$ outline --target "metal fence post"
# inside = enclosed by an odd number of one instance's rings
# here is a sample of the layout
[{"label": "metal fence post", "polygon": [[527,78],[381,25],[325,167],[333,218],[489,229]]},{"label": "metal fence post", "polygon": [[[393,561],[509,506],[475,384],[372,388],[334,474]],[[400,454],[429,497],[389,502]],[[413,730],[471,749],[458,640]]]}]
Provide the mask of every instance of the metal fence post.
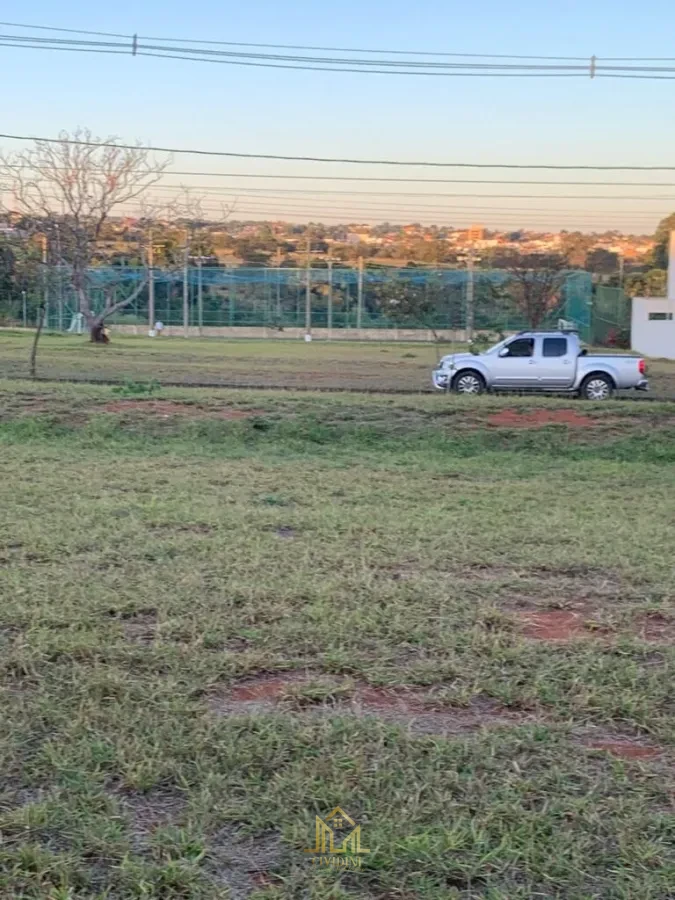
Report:
[{"label": "metal fence post", "polygon": [[184,266],[183,267],[183,329],[185,338],[189,337],[189,288],[188,275],[189,253],[189,234],[186,228],[185,239]]},{"label": "metal fence post", "polygon": [[307,248],[306,271],[305,298],[305,339],[311,338],[311,239],[308,238]]},{"label": "metal fence post", "polygon": [[188,275],[187,254],[186,252],[186,257],[183,274],[183,324],[184,336],[186,339],[189,335],[189,290]]},{"label": "metal fence post", "polygon": [[48,248],[48,243],[47,236],[43,234],[42,249],[43,284],[43,302],[45,309],[45,315],[48,323],[49,299],[48,274],[47,268]]},{"label": "metal fence post", "polygon": [[360,332],[362,328],[363,302],[363,257],[359,257],[358,264],[357,296],[357,316],[356,329]]},{"label": "metal fence post", "polygon": [[474,332],[474,312],[475,308],[474,291],[474,261],[473,248],[469,248],[467,259],[467,277],[466,300],[466,333],[468,342],[473,340]]},{"label": "metal fence post", "polygon": [[203,296],[202,273],[202,260],[200,255],[198,258],[198,268],[197,275],[198,279],[197,294],[198,329],[199,336],[203,337]]},{"label": "metal fence post", "polygon": [[147,251],[148,277],[148,321],[149,329],[154,329],[155,319],[155,296],[154,273],[153,262],[154,264],[153,244],[152,233],[151,231]]},{"label": "metal fence post", "polygon": [[327,300],[327,324],[328,338],[332,339],[333,313],[333,272],[332,268],[333,264],[331,259],[328,262],[328,277]]}]

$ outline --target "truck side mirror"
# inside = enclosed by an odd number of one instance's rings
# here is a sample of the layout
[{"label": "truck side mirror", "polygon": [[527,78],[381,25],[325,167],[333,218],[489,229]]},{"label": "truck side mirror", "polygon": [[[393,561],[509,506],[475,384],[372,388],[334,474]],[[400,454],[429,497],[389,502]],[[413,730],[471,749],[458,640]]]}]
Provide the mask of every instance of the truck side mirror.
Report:
[{"label": "truck side mirror", "polygon": [[499,357],[502,358],[509,356],[509,349],[510,348],[506,347],[500,350],[498,354]]}]

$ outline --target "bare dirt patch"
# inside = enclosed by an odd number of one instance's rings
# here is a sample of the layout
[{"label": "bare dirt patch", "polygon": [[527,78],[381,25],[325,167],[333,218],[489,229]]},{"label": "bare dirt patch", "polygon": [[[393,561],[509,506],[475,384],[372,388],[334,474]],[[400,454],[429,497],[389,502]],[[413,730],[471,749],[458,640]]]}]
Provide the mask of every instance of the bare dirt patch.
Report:
[{"label": "bare dirt patch", "polygon": [[576,734],[572,736],[573,743],[588,750],[601,751],[613,757],[628,760],[653,760],[669,755],[669,750],[653,742],[638,732],[631,732],[624,730],[608,729],[592,725],[588,725],[576,730]]},{"label": "bare dirt patch", "polygon": [[616,757],[629,760],[653,759],[663,754],[663,752],[660,748],[641,744],[635,742],[612,740],[598,740],[585,744],[590,749],[604,751]]},{"label": "bare dirt patch", "polygon": [[230,694],[230,698],[234,703],[243,702],[277,700],[292,686],[304,681],[309,682],[308,674],[297,672],[289,672],[277,675],[264,675],[245,680],[234,686]]},{"label": "bare dirt patch", "polygon": [[269,832],[254,836],[245,835],[238,832],[236,828],[226,827],[218,832],[210,843],[206,860],[206,870],[213,881],[227,886],[230,900],[243,900],[258,888],[272,884],[273,880],[268,872],[280,865],[282,856],[280,836],[275,832]]},{"label": "bare dirt patch", "polygon": [[295,538],[297,534],[297,529],[292,526],[284,525],[278,526],[271,525],[262,527],[264,531],[272,531],[277,537],[288,540],[291,540]]},{"label": "bare dirt patch", "polygon": [[123,624],[123,631],[125,639],[131,642],[146,645],[152,644],[155,640],[157,627],[156,619],[149,617],[146,617],[135,620],[125,621]]},{"label": "bare dirt patch", "polygon": [[207,415],[215,416],[220,419],[233,420],[244,419],[261,415],[261,411],[230,408],[213,409],[190,403],[183,403],[165,400],[144,400],[123,399],[107,402],[102,408],[107,412],[116,413],[139,412],[152,416],[166,417],[177,416],[200,417]]},{"label": "bare dirt patch", "polygon": [[184,797],[176,791],[165,789],[155,789],[146,793],[128,792],[118,794],[117,799],[129,824],[134,849],[139,852],[144,850],[154,831],[158,828],[173,824],[181,819],[185,812],[186,806]]},{"label": "bare dirt patch", "polygon": [[413,733],[444,735],[475,731],[481,728],[518,724],[531,718],[519,712],[507,709],[489,698],[475,698],[467,707],[453,707],[446,704],[430,691],[416,687],[378,687],[363,682],[343,681],[302,673],[286,673],[249,678],[235,685],[223,694],[211,697],[210,708],[217,715],[243,715],[277,711],[300,712],[315,716],[328,715],[347,715],[376,718],[385,722],[404,726]]},{"label": "bare dirt patch", "polygon": [[158,623],[158,617],[156,609],[146,608],[148,609],[112,611],[110,616],[121,619],[122,629],[125,639],[133,643],[150,644],[155,640]]},{"label": "bare dirt patch", "polygon": [[660,644],[666,644],[670,645],[675,644],[675,619],[669,617],[656,611],[642,616],[635,623],[635,627],[640,638],[646,642]]},{"label": "bare dirt patch", "polygon": [[521,621],[521,632],[525,637],[536,640],[559,642],[565,642],[581,637],[587,637],[597,632],[590,626],[585,615],[577,611],[565,610],[550,610],[534,611],[528,610],[519,613],[518,617]]},{"label": "bare dirt patch", "polygon": [[535,428],[555,424],[578,428],[586,428],[598,425],[601,421],[579,413],[571,409],[535,409],[528,411],[521,411],[514,409],[505,409],[488,417],[487,422],[489,426],[505,428]]},{"label": "bare dirt patch", "polygon": [[213,533],[215,530],[214,526],[204,523],[188,523],[183,522],[179,523],[155,523],[148,525],[151,530],[161,532],[206,534],[207,535]]}]

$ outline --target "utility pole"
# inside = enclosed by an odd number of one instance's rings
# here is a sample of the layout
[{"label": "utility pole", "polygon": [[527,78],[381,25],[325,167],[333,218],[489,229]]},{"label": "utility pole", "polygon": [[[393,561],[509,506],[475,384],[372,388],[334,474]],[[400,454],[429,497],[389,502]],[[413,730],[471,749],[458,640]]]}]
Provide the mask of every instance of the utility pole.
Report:
[{"label": "utility pole", "polygon": [[48,305],[49,297],[48,276],[47,269],[48,246],[47,235],[42,235],[42,255],[43,277],[43,303],[45,310],[45,320],[48,326],[48,313],[49,307]]},{"label": "utility pole", "polygon": [[198,319],[198,333],[201,338],[203,335],[203,298],[202,275],[202,257],[200,253],[197,260],[198,268],[197,276],[198,278],[197,297]]},{"label": "utility pole", "polygon": [[328,261],[328,283],[327,306],[327,321],[328,339],[332,339],[333,313],[333,262],[332,259]]},{"label": "utility pole", "polygon": [[60,235],[59,224],[55,223],[57,251],[57,266],[59,282],[58,291],[58,325],[59,331],[64,331],[64,323],[63,319],[64,311],[63,277],[62,268],[62,259]]},{"label": "utility pole", "polygon": [[467,262],[467,277],[466,300],[466,332],[468,341],[472,341],[474,332],[474,310],[475,306],[474,291],[474,255],[473,246],[468,249]]},{"label": "utility pole", "polygon": [[186,228],[185,237],[185,249],[184,256],[183,279],[183,320],[184,336],[186,339],[189,335],[189,292],[188,273],[189,251],[189,234]]},{"label": "utility pole", "polygon": [[363,301],[363,275],[364,265],[363,258],[361,255],[358,259],[358,270],[357,293],[357,319],[356,326],[358,331],[360,332],[362,327]]},{"label": "utility pole", "polygon": [[311,238],[308,236],[307,245],[306,276],[305,307],[305,341],[311,340]]},{"label": "utility pole", "polygon": [[23,327],[25,330],[27,327],[27,303],[26,290],[21,290],[22,300]]},{"label": "utility pole", "polygon": [[625,262],[623,253],[619,253],[619,287],[623,289],[624,279],[624,274]]},{"label": "utility pole", "polygon": [[277,252],[277,262],[276,285],[276,314],[278,327],[281,327],[282,321],[281,296],[281,247],[278,245]]},{"label": "utility pole", "polygon": [[154,259],[153,234],[150,230],[147,251],[148,281],[148,322],[150,330],[154,329],[155,319],[155,295],[154,272]]}]

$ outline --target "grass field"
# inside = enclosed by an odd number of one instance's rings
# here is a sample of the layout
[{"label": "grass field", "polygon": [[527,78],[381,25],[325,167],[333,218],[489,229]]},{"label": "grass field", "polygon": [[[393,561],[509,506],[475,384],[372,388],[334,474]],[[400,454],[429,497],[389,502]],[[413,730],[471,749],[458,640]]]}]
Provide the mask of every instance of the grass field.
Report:
[{"label": "grass field", "polygon": [[[675,721],[673,717],[675,406],[661,402],[589,404],[507,398],[396,397],[166,388],[146,399],[101,386],[0,381],[0,594],[0,685],[4,726],[0,733],[0,897],[19,898],[330,900],[515,900],[527,898],[662,900],[675,896]],[[364,852],[349,869],[324,864],[313,852],[316,817],[340,805],[361,827]]]},{"label": "grass field", "polygon": [[[114,335],[110,346],[95,346],[82,336],[45,335],[40,344],[38,372],[41,377],[100,380],[154,380],[173,383],[265,387],[318,387],[375,390],[430,390],[430,371],[441,353],[450,351],[450,347],[424,344],[371,344],[312,342],[281,340],[237,340],[169,338],[159,339]],[[28,362],[32,335],[0,331],[0,377],[11,377],[20,374],[28,375]]]},{"label": "grass field", "polygon": [[[366,343],[278,340],[242,340],[165,338],[161,339],[116,335],[109,346],[90,345],[86,337],[48,334],[41,339],[38,362],[38,376],[48,378],[112,381],[156,381],[165,384],[301,388],[307,387],[374,391],[410,391],[431,392],[430,372],[441,355],[463,348],[444,344]],[[32,334],[0,330],[0,377],[27,377]],[[653,361],[649,365],[652,396],[663,399],[675,399],[675,362]]]}]

